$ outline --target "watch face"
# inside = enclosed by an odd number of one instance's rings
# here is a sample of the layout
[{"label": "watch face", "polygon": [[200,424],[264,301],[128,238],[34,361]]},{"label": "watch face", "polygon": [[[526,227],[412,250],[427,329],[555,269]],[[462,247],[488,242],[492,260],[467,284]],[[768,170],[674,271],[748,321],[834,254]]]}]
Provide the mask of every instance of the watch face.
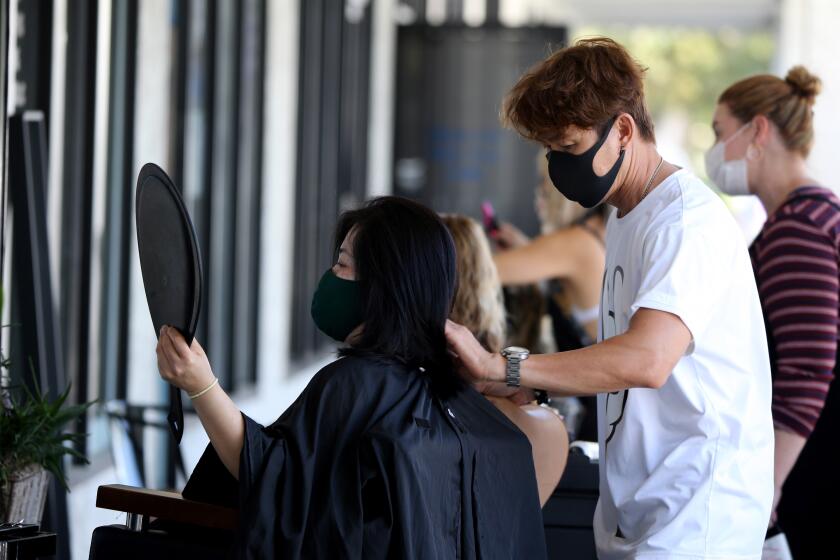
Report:
[{"label": "watch face", "polygon": [[521,357],[528,356],[530,352],[526,348],[514,346],[506,347],[501,353],[505,356],[517,356]]}]

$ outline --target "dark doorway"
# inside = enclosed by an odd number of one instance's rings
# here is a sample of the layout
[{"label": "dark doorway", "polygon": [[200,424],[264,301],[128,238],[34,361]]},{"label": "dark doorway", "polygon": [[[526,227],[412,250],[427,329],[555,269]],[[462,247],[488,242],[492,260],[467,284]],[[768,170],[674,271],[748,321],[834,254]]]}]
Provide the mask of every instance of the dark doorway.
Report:
[{"label": "dark doorway", "polygon": [[455,25],[437,27],[422,25],[400,28],[398,48],[394,183],[395,194],[414,198],[441,212],[457,212],[479,218],[481,201],[488,200],[493,204],[501,220],[512,222],[529,234],[537,233],[537,220],[534,209],[534,188],[538,181],[537,166],[538,147],[519,138],[515,132],[501,128],[499,117],[502,98],[523,72],[566,41],[566,28],[507,28],[495,24],[477,28]]}]

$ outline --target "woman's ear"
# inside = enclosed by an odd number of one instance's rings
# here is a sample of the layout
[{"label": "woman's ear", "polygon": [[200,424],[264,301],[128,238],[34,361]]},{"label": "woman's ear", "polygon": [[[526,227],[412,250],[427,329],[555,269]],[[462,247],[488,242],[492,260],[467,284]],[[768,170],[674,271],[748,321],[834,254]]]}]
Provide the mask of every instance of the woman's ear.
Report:
[{"label": "woman's ear", "polygon": [[622,149],[626,149],[635,136],[636,130],[636,124],[634,118],[628,113],[623,113],[618,116],[616,123],[619,136],[619,144]]},{"label": "woman's ear", "polygon": [[771,121],[764,115],[756,115],[753,119],[752,123],[755,128],[755,135],[753,141],[758,148],[763,148],[768,144],[772,131]]}]

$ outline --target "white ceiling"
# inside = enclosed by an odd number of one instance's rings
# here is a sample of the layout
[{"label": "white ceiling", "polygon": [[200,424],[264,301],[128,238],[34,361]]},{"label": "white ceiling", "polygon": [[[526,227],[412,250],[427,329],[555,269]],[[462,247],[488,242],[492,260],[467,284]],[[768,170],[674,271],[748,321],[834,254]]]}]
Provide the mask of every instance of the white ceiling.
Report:
[{"label": "white ceiling", "polygon": [[[541,22],[551,24],[594,25],[626,24],[631,25],[679,25],[713,27],[729,26],[742,28],[747,27],[768,27],[776,22],[783,0],[500,0],[500,19],[506,23],[521,24]],[[477,0],[466,0],[466,4]]]}]

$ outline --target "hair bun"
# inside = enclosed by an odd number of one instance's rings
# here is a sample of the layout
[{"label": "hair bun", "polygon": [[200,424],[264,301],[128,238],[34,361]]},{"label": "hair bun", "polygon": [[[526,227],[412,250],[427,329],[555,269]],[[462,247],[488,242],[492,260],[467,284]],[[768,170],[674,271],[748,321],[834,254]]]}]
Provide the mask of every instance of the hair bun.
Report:
[{"label": "hair bun", "polygon": [[812,74],[803,66],[798,65],[791,68],[788,72],[785,80],[792,88],[793,93],[801,97],[806,99],[809,103],[813,103],[816,96],[820,93],[822,85],[821,80],[816,76]]}]

